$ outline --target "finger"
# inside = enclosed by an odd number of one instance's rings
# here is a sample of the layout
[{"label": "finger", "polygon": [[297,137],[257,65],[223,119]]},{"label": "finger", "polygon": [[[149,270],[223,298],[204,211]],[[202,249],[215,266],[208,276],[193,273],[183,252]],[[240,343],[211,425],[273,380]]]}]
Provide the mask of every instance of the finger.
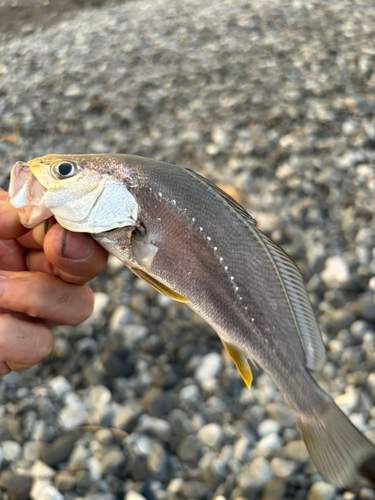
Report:
[{"label": "finger", "polygon": [[17,239],[17,240],[24,248],[31,249],[37,249],[41,250],[42,246],[36,241],[35,240],[33,236],[33,232],[29,229],[28,232]]},{"label": "finger", "polygon": [[79,323],[83,321],[89,317],[93,309],[94,303],[94,296],[92,290],[87,286],[80,286],[67,283],[56,277],[39,272],[32,273],[30,272],[14,273],[1,271],[0,276],[0,286],[4,291],[0,298],[0,308],[8,309],[17,313],[22,313],[33,318],[38,318],[43,320],[47,323],[71,325]]},{"label": "finger", "polygon": [[79,284],[85,283],[104,271],[107,263],[108,253],[96,242],[88,235],[83,233],[76,233],[64,230],[59,224],[54,224],[47,234],[44,241],[44,251],[48,260],[59,270],[59,276],[66,281]]},{"label": "finger", "polygon": [[25,256],[25,249],[15,240],[0,240],[0,269],[12,271],[26,271]]},{"label": "finger", "polygon": [[50,354],[53,348],[54,342],[53,334],[46,325],[36,322],[31,322],[14,317],[9,314],[2,314],[0,317],[0,374],[6,374],[6,368],[17,371],[35,365]]},{"label": "finger", "polygon": [[4,376],[5,375],[9,374],[11,371],[11,370],[7,364],[6,362],[0,361],[0,375]]},{"label": "finger", "polygon": [[19,218],[18,212],[9,202],[9,194],[0,188],[0,239],[12,239],[17,238],[29,230],[21,225]]},{"label": "finger", "polygon": [[32,229],[32,233],[34,241],[38,243],[42,248],[43,246],[45,237],[50,228],[56,223],[56,221],[53,217],[49,217],[51,218],[45,220]]},{"label": "finger", "polygon": [[33,272],[41,272],[52,275],[58,275],[58,271],[47,259],[43,251],[37,250],[30,250],[25,257],[27,270]]}]

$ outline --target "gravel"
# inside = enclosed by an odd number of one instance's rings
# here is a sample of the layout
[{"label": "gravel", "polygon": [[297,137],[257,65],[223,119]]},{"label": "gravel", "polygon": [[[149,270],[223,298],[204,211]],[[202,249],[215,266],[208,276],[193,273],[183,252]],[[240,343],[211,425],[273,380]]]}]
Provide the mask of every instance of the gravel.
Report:
[{"label": "gravel", "polygon": [[[375,13],[372,0],[352,2],[276,0],[271,3],[257,0],[217,1],[203,5],[201,1],[89,0],[82,1],[0,0],[0,183],[6,187],[12,164],[51,152],[121,152],[143,155],[193,168],[214,181],[239,200],[258,221],[258,225],[290,254],[302,270],[327,348],[328,364],[316,378],[357,425],[373,440],[375,435],[375,300],[375,108],[374,45]],[[105,273],[91,282],[96,297],[94,315],[80,326],[55,328],[56,344],[53,354],[38,366],[0,379],[0,485],[0,499],[39,499],[93,500],[276,499],[343,500],[375,498],[375,491],[365,479],[340,492],[323,482],[313,468],[290,411],[270,379],[255,367],[252,390],[248,391],[214,331],[183,305],[161,296],[138,279],[112,257]]]}]

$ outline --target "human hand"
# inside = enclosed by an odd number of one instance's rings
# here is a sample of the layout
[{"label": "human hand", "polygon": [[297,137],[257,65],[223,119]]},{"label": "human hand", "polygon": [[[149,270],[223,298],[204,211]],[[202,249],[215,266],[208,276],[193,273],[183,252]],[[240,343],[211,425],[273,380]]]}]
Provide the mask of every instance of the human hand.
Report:
[{"label": "human hand", "polygon": [[52,219],[48,221],[47,234],[45,234],[45,223],[41,224],[31,231],[21,226],[16,209],[10,206],[8,193],[0,189],[0,375],[4,375],[12,371],[18,371],[36,364],[50,354],[53,348],[54,341],[52,332],[46,325],[73,325],[81,322],[88,318],[93,310],[94,298],[93,292],[85,283],[96,276],[105,269],[108,253],[89,236],[85,234],[66,231]]}]

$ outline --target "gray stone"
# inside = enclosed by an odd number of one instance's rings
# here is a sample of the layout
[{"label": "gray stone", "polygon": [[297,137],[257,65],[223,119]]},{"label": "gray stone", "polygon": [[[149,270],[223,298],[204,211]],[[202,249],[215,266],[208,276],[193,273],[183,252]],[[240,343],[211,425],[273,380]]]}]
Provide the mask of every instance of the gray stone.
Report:
[{"label": "gray stone", "polygon": [[39,446],[39,456],[44,462],[50,466],[55,466],[59,463],[65,461],[70,455],[79,436],[78,432],[68,432],[57,437],[52,443],[45,442],[41,442]]},{"label": "gray stone", "polygon": [[202,482],[195,480],[189,480],[184,482],[181,488],[181,492],[182,496],[188,499],[204,499],[208,496],[212,495],[212,491]]},{"label": "gray stone", "polygon": [[284,449],[288,457],[297,462],[301,462],[305,461],[309,459],[309,454],[307,450],[306,446],[303,440],[299,439],[301,440],[296,440],[288,442],[285,446]]},{"label": "gray stone", "polygon": [[55,485],[58,489],[58,490],[63,492],[71,490],[73,490],[76,484],[75,476],[68,471],[64,470],[57,472],[55,477],[54,480]]},{"label": "gray stone", "polygon": [[261,422],[257,428],[257,433],[258,431],[259,436],[263,437],[271,433],[278,433],[281,431],[281,427],[280,423],[272,419],[267,419],[262,422]]},{"label": "gray stone", "polygon": [[82,425],[85,423],[86,415],[86,410],[83,404],[79,401],[75,401],[63,407],[59,415],[59,421],[61,425],[64,429],[69,430],[73,429]]},{"label": "gray stone", "polygon": [[245,496],[252,496],[256,492],[269,481],[272,477],[272,471],[269,462],[265,458],[259,457],[253,460],[250,464],[246,464],[242,469],[240,474],[237,477],[237,484]]},{"label": "gray stone", "polygon": [[57,397],[61,398],[62,397],[67,393],[71,391],[72,391],[72,389],[71,385],[67,379],[63,376],[60,375],[56,377],[49,381],[49,385]]},{"label": "gray stone", "polygon": [[375,320],[375,306],[373,294],[369,293],[365,293],[360,295],[356,301],[351,304],[351,309],[358,317],[368,321],[372,321]]},{"label": "gray stone", "polygon": [[59,492],[57,488],[51,484],[45,481],[35,481],[31,489],[30,496],[33,500],[65,500],[63,495]]},{"label": "gray stone", "polygon": [[1,473],[0,480],[0,485],[6,490],[10,500],[29,500],[29,494],[32,484],[33,480],[30,475],[22,474],[18,473],[14,471],[9,470]]},{"label": "gray stone", "polygon": [[271,461],[270,465],[274,475],[277,477],[282,478],[286,478],[291,476],[295,471],[297,467],[297,465],[295,462],[276,457],[274,457]]},{"label": "gray stone", "polygon": [[146,433],[164,442],[169,442],[171,435],[171,427],[169,423],[165,420],[155,417],[151,417],[147,415],[143,415],[140,420],[137,429],[138,432]]},{"label": "gray stone", "polygon": [[195,377],[197,381],[201,384],[208,379],[215,377],[219,374],[222,369],[223,365],[222,357],[217,353],[213,352],[213,353],[208,354],[202,358],[201,362],[195,371]]},{"label": "gray stone", "polygon": [[129,432],[134,428],[142,412],[142,406],[137,403],[135,404],[128,405],[119,409],[114,415],[112,421],[113,426],[117,428],[122,429]]},{"label": "gray stone", "polygon": [[263,457],[267,457],[271,455],[276,451],[280,450],[282,447],[282,443],[281,439],[279,435],[275,433],[268,434],[259,441],[256,447],[256,451],[259,456]]},{"label": "gray stone", "polygon": [[349,281],[350,277],[350,273],[348,264],[342,256],[337,255],[328,258],[325,263],[325,269],[322,271],[321,276],[322,279],[327,288],[333,289],[340,288],[347,285]]},{"label": "gray stone", "polygon": [[197,436],[201,443],[207,446],[215,448],[220,445],[224,437],[223,431],[219,425],[214,423],[206,425],[199,430]]},{"label": "gray stone", "polygon": [[200,453],[200,446],[197,439],[194,435],[187,435],[182,441],[178,447],[177,451],[178,455],[182,461],[186,461],[196,463],[199,457]]},{"label": "gray stone", "polygon": [[2,451],[3,449],[4,460],[8,462],[16,462],[21,457],[22,449],[19,443],[12,441],[8,440],[1,443]]},{"label": "gray stone", "polygon": [[[109,329],[111,333],[116,333],[121,331],[129,322],[131,318],[131,310],[128,306],[120,305],[114,311],[111,316],[109,324]],[[121,262],[121,266],[123,265]]]},{"label": "gray stone", "polygon": [[123,452],[120,449],[112,447],[103,456],[100,461],[101,463],[101,472],[103,475],[110,474],[115,474],[119,472],[124,466],[125,462],[125,457]]},{"label": "gray stone", "polygon": [[148,469],[153,478],[160,481],[165,481],[168,477],[168,457],[166,452],[162,445],[154,441],[151,445],[150,453],[147,458],[147,463]]},{"label": "gray stone", "polygon": [[310,488],[308,493],[307,500],[331,500],[335,497],[336,490],[333,486],[326,483],[322,481],[318,481],[313,484]]},{"label": "gray stone", "polygon": [[162,389],[154,388],[147,392],[143,399],[144,405],[146,409],[149,414],[156,417],[160,417],[165,415],[170,412],[175,405],[175,399],[174,395],[170,392],[161,390]]}]

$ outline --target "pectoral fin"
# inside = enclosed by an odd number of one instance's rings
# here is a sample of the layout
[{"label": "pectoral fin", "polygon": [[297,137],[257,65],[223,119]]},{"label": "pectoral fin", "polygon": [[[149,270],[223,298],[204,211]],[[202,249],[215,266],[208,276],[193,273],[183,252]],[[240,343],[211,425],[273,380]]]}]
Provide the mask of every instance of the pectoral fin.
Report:
[{"label": "pectoral fin", "polygon": [[189,300],[181,295],[175,292],[165,285],[147,273],[142,270],[134,268],[131,268],[132,272],[135,274],[154,288],[159,292],[168,297],[174,300],[185,303],[189,303]]},{"label": "pectoral fin", "polygon": [[227,343],[222,341],[224,346],[233,362],[234,362],[246,385],[250,389],[252,381],[252,373],[249,364],[248,360],[245,354],[238,349]]}]

